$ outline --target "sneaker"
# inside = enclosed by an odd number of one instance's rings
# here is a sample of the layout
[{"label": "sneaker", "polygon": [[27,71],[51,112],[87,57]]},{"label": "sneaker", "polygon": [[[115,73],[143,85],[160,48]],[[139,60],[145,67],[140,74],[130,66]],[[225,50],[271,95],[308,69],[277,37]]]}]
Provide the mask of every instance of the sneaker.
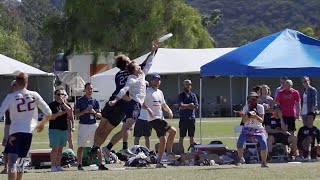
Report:
[{"label": "sneaker", "polygon": [[109,159],[110,151],[106,146],[102,148],[102,152],[105,159]]},{"label": "sneaker", "polygon": [[167,154],[167,158],[170,162],[170,160],[176,160],[180,158],[182,156],[178,155],[177,155],[173,153],[169,153]]},{"label": "sneaker", "polygon": [[123,149],[118,152],[129,157],[132,157],[136,155],[137,154],[135,154],[128,149]]},{"label": "sneaker", "polygon": [[245,163],[245,159],[243,157],[239,159],[238,162],[235,162],[235,165],[238,166]]},{"label": "sneaker", "polygon": [[78,170],[79,170],[83,171],[84,169],[82,165],[78,165]]},{"label": "sneaker", "polygon": [[6,168],[4,168],[0,173],[1,174],[7,174],[8,172]]},{"label": "sneaker", "polygon": [[269,168],[266,163],[262,163],[261,166],[261,168]]},{"label": "sneaker", "polygon": [[56,166],[57,171],[64,171],[64,169],[60,166]]},{"label": "sneaker", "polygon": [[103,165],[102,164],[100,165],[99,166],[98,170],[108,170],[108,168],[107,168]]},{"label": "sneaker", "polygon": [[157,163],[156,166],[156,168],[166,168],[166,166],[165,166],[161,163]]},{"label": "sneaker", "polygon": [[296,156],[292,159],[297,162],[301,162],[305,160],[304,159],[302,156]]},{"label": "sneaker", "polygon": [[51,168],[51,172],[58,172],[58,170],[56,166],[52,166]]},{"label": "sneaker", "polygon": [[304,158],[304,161],[309,162],[311,162],[311,157],[310,156],[306,156],[308,157]]}]

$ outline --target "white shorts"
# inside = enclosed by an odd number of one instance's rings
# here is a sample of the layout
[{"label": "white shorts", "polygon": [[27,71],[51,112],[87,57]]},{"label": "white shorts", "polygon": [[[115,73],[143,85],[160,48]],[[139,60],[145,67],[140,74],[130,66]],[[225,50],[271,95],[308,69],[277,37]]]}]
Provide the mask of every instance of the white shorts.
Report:
[{"label": "white shorts", "polygon": [[4,126],[4,135],[2,143],[3,146],[6,146],[9,135],[10,125],[5,124],[7,125]]},{"label": "white shorts", "polygon": [[79,124],[78,129],[78,147],[92,147],[94,143],[94,138],[95,132],[98,126],[97,122],[96,124]]}]

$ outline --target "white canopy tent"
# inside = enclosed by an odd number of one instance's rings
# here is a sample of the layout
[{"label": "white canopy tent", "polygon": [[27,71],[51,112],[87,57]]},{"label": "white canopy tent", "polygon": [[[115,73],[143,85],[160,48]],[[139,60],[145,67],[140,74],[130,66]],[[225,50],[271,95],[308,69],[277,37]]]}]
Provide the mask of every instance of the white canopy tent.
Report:
[{"label": "white canopy tent", "polygon": [[34,90],[38,92],[47,102],[53,101],[54,76],[52,73],[47,73],[31,66],[23,63],[19,61],[15,60],[4,55],[0,54],[0,81],[1,85],[0,90],[1,93],[0,96],[2,100],[7,93],[8,93],[9,85],[15,75],[16,72],[21,71],[26,73],[30,76],[29,79],[29,83],[28,87],[30,90]]},{"label": "white canopy tent", "polygon": [[[157,53],[153,61],[153,64],[149,72],[149,74],[155,73],[164,75],[173,74],[178,74],[178,88],[180,88],[179,81],[179,74],[200,74],[200,67],[216,58],[217,58],[235,49],[236,48],[219,48],[197,49],[179,49],[159,48]],[[105,72],[95,75],[91,77],[91,81],[94,87],[98,92],[94,93],[94,97],[100,100],[102,107],[107,100],[108,100],[112,93],[115,89],[115,85],[114,80],[115,75],[119,70],[118,68],[114,68]],[[146,54],[134,60],[137,62],[141,63],[145,60],[148,54]]]}]

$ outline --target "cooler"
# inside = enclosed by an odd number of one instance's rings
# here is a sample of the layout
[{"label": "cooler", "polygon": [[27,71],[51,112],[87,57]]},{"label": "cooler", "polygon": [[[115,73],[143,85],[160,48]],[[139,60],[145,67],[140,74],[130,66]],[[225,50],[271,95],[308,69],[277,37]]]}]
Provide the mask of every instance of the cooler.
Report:
[{"label": "cooler", "polygon": [[32,165],[35,169],[46,168],[50,168],[51,166],[51,161],[50,157],[51,149],[34,149],[36,150],[31,150],[29,151],[29,155],[31,162],[31,167]]}]

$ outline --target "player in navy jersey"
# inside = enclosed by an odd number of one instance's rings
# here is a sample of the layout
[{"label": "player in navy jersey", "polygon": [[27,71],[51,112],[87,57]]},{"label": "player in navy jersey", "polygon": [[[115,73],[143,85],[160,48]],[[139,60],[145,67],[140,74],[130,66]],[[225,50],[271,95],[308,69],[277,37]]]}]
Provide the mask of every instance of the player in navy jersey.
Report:
[{"label": "player in navy jersey", "polygon": [[272,148],[273,144],[277,143],[281,143],[286,145],[290,145],[292,154],[297,157],[298,155],[299,157],[299,152],[297,148],[297,137],[290,135],[290,134],[287,130],[287,126],[284,121],[282,115],[280,108],[280,106],[276,104],[274,107],[274,114],[270,119],[266,119],[265,123],[266,127],[266,130],[268,134],[268,138],[267,140],[268,144],[268,148],[269,158],[273,157],[272,156]]},{"label": "player in navy jersey", "polygon": [[[113,129],[119,125],[121,121],[125,119],[125,104],[131,100],[128,93],[120,100],[119,100],[115,106],[110,106],[108,101],[102,111],[102,117],[99,125],[95,133],[94,145],[92,148],[91,154],[96,153],[100,148],[100,147],[104,142]],[[114,100],[121,89],[126,85],[127,79],[130,74],[127,70],[127,65],[131,63],[131,60],[127,56],[123,55],[119,55],[115,57],[116,67],[121,70],[115,75],[115,79],[116,89],[113,93],[109,100],[110,101]],[[128,141],[124,140],[123,145],[123,149],[127,149],[127,142]],[[141,68],[144,68],[147,58],[142,64],[140,64]],[[114,135],[114,137],[122,136],[119,132]],[[124,139],[127,139],[128,134],[124,135]]]},{"label": "player in navy jersey", "polygon": [[317,154],[317,150],[315,146],[315,142],[316,140],[319,145],[320,141],[320,132],[318,128],[313,125],[316,115],[315,113],[311,112],[310,111],[307,115],[307,121],[306,125],[300,128],[298,132],[298,146],[300,154],[304,156],[305,160],[309,160],[313,159],[316,160]]}]

